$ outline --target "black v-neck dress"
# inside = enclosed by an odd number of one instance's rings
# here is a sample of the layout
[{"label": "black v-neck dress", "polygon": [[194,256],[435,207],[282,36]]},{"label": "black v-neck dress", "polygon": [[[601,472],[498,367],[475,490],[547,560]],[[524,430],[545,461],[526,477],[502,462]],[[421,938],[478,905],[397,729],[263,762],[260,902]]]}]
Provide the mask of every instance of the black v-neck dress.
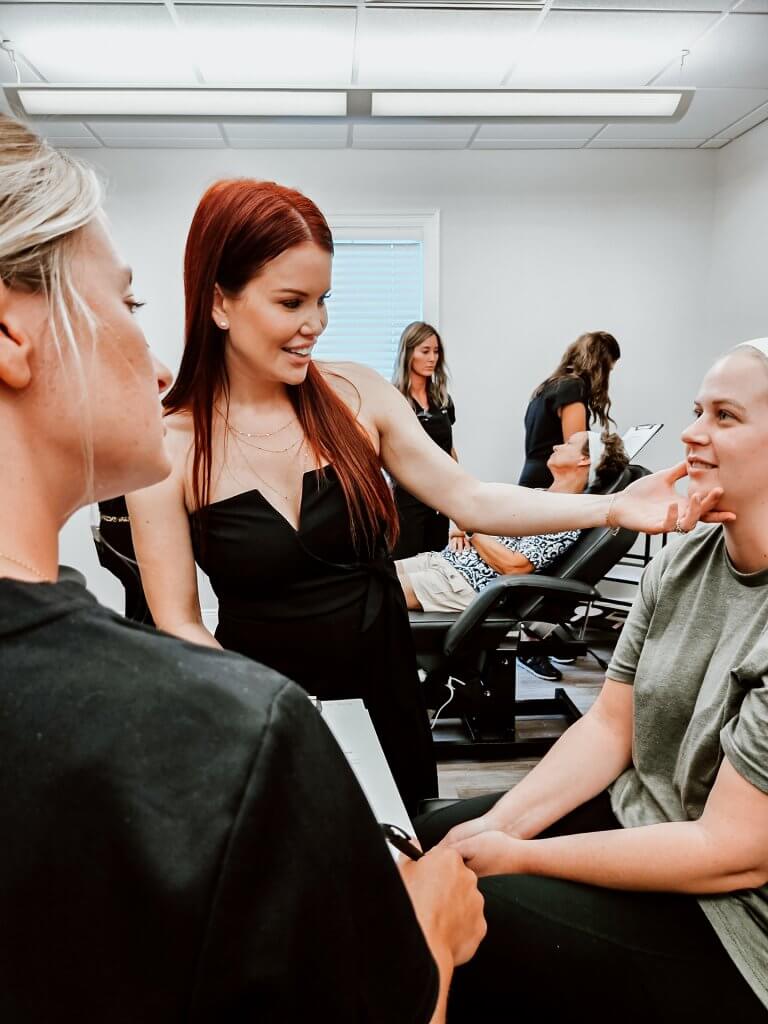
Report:
[{"label": "black v-neck dress", "polygon": [[304,474],[298,531],[255,489],[215,502],[190,516],[195,559],[210,580],[219,602],[219,620],[216,637],[225,649],[237,651],[283,673],[320,699],[363,698],[404,801],[412,814],[419,800],[437,794],[437,779],[429,726],[416,664],[404,597],[382,537],[375,557],[361,560],[353,542],[345,498],[333,466]]}]

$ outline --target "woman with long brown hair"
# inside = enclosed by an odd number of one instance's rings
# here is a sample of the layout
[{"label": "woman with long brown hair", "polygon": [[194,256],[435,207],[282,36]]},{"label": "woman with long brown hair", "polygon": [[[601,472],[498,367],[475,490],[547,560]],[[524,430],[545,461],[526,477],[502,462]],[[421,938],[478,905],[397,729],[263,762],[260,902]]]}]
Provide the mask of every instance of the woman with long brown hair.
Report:
[{"label": "woman with long brown hair", "polygon": [[519,481],[522,486],[548,489],[553,481],[546,464],[554,446],[568,440],[575,433],[587,430],[591,421],[596,421],[604,431],[613,421],[610,416],[611,403],[608,391],[610,372],[622,353],[614,335],[601,331],[584,333],[568,346],[554,372],[534,390],[525,415],[525,462]]},{"label": "woman with long brown hair", "polygon": [[[389,553],[397,532],[396,512],[382,467],[424,501],[471,528],[494,534],[549,532],[609,523],[654,532],[675,527],[678,505],[673,482],[685,473],[682,466],[646,479],[616,496],[544,495],[507,485],[478,483],[427,438],[402,396],[376,373],[358,365],[312,363],[312,349],[325,326],[333,247],[330,229],[317,207],[302,194],[272,183],[244,179],[214,183],[203,196],[192,221],[185,253],[186,328],[184,353],[175,385],[164,401],[173,469],[167,480],[129,498],[136,553],[153,619],[160,628],[197,643],[233,649],[273,667],[321,698],[363,697],[407,807],[437,790],[429,729],[419,688],[405,603]],[[220,602],[216,638],[203,626],[194,561],[207,573]],[[716,494],[686,504],[679,525],[684,530],[715,505]]]},{"label": "woman with long brown hair", "polygon": [[[427,435],[444,451],[457,461],[452,429],[456,419],[454,403],[448,391],[448,378],[442,338],[433,326],[425,322],[417,321],[408,325],[401,335],[393,383],[410,404]],[[393,492],[398,515],[399,535],[393,558],[398,559],[410,557],[424,552],[441,550],[448,542],[449,520],[439,511],[429,507],[395,481]]]}]

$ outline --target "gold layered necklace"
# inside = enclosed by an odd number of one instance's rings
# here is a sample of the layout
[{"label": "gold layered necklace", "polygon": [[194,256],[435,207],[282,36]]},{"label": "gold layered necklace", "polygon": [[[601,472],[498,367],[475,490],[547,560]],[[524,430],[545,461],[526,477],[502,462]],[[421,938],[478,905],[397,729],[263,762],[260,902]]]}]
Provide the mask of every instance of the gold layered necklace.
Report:
[{"label": "gold layered necklace", "polygon": [[[271,491],[287,502],[291,502],[296,497],[284,493],[263,477],[253,466],[245,451],[243,444],[248,444],[227,424],[227,428],[231,434],[243,460],[251,473],[265,486]],[[297,459],[303,455],[306,460],[306,454],[303,443],[305,438],[301,437],[287,448],[278,450],[265,449],[252,444],[250,446],[275,454],[282,454],[298,446],[295,458]]]},{"label": "gold layered necklace", "polygon": [[[215,407],[217,413],[221,416],[225,423],[228,430],[239,437],[253,439],[251,438],[266,439],[275,436],[285,430],[298,419],[295,415],[279,428],[270,432],[262,433],[243,431],[233,426],[224,413],[217,407]],[[268,451],[270,449],[262,449]]]}]

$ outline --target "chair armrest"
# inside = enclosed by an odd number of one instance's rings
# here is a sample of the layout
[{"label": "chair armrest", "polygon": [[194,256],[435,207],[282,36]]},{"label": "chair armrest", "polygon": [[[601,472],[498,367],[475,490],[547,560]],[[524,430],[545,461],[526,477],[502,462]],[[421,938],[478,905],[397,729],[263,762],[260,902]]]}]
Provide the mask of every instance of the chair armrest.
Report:
[{"label": "chair armrest", "polygon": [[[482,624],[485,619],[515,591],[550,596],[560,595],[592,602],[600,597],[599,592],[591,585],[573,580],[530,574],[528,575],[510,575],[502,576],[484,588],[478,596],[458,617],[445,635],[443,652],[448,658],[456,653],[457,648],[469,638]],[[511,611],[508,616],[512,619],[518,618]]]}]

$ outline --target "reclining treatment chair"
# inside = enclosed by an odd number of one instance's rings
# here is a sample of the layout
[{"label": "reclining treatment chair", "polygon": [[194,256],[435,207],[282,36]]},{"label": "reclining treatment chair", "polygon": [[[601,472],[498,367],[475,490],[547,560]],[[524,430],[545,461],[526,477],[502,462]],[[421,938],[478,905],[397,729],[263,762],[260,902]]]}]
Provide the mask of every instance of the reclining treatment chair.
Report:
[{"label": "reclining treatment chair", "polygon": [[[520,650],[520,623],[530,621],[558,624],[568,621],[579,604],[590,604],[601,596],[594,586],[627,554],[638,536],[634,531],[601,527],[585,531],[562,558],[536,574],[503,576],[484,588],[462,613],[409,612],[419,666],[426,671],[427,706],[438,709],[445,704],[433,731],[437,760],[472,757],[499,759],[540,755],[552,745],[560,734],[533,739],[520,739],[517,730],[517,716],[564,717],[569,724],[581,714],[563,688],[556,688],[554,698],[518,700],[516,690],[516,657]],[[586,646],[561,628],[543,642],[525,643],[525,653],[584,654]],[[642,467],[630,465],[604,493],[618,491],[649,472]],[[456,739],[456,717],[464,736]],[[446,723],[453,726],[452,735],[446,736]]]}]

